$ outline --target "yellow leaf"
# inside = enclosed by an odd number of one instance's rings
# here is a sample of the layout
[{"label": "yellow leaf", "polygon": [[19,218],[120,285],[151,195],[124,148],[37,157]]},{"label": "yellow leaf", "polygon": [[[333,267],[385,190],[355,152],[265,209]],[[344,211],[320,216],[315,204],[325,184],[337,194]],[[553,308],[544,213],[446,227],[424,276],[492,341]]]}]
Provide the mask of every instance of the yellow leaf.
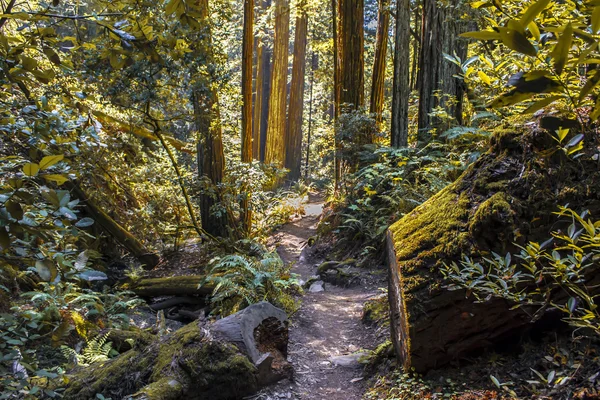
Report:
[{"label": "yellow leaf", "polygon": [[532,22],[529,23],[528,28],[530,32],[538,42],[539,42],[541,35],[541,34],[538,27],[536,23],[532,21]]},{"label": "yellow leaf", "polygon": [[478,40],[498,40],[500,39],[500,35],[498,32],[494,31],[475,31],[471,32],[468,32],[460,34],[459,36],[467,38],[477,39]]},{"label": "yellow leaf", "polygon": [[487,74],[484,74],[486,73],[482,71],[478,71],[478,75],[481,80],[488,85],[491,85],[491,80]]},{"label": "yellow leaf", "polygon": [[28,163],[23,166],[23,173],[27,176],[28,176],[32,177],[37,175],[40,169],[38,164],[36,163]]},{"label": "yellow leaf", "polygon": [[49,156],[45,156],[41,161],[39,165],[40,170],[43,170],[48,168],[63,160],[64,159],[64,155],[53,155]]},{"label": "yellow leaf", "polygon": [[537,52],[536,48],[531,44],[524,34],[524,30],[518,21],[512,20],[508,22],[508,27],[499,27],[500,37],[504,45],[505,45],[510,49],[529,56],[536,56]]},{"label": "yellow leaf", "polygon": [[43,178],[48,181],[58,183],[56,184],[61,185],[63,184],[69,180],[66,176],[59,174],[45,174],[47,175],[42,175]]},{"label": "yellow leaf", "polygon": [[561,96],[552,96],[545,98],[534,103],[523,112],[523,114],[528,114],[533,113],[545,107],[555,101],[563,97]]},{"label": "yellow leaf", "polygon": [[527,26],[536,18],[538,14],[546,8],[550,2],[550,0],[539,0],[533,4],[526,10],[524,14],[521,18],[520,22],[523,26]]},{"label": "yellow leaf", "polygon": [[591,18],[592,33],[597,34],[600,29],[600,6],[596,6],[593,10]]}]

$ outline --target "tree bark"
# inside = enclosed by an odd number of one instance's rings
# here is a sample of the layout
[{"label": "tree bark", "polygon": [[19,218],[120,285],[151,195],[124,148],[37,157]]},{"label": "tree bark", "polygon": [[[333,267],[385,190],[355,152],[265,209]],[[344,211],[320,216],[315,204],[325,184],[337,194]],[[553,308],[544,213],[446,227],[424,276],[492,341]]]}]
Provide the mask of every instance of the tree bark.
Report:
[{"label": "tree bark", "polygon": [[132,291],[142,297],[154,297],[174,295],[180,296],[197,295],[211,295],[215,287],[202,285],[206,276],[198,275],[187,275],[185,276],[154,278],[143,278],[133,286]]},{"label": "tree bark", "polygon": [[391,137],[391,147],[402,147],[408,146],[408,114],[410,90],[409,81],[410,39],[410,0],[398,0],[396,14],[395,50],[394,61],[394,76],[392,106]]},{"label": "tree bark", "polygon": [[333,44],[334,84],[333,92],[334,98],[333,104],[334,112],[334,145],[335,149],[334,164],[334,180],[335,192],[338,193],[341,181],[341,144],[338,135],[338,129],[337,124],[340,113],[341,80],[340,79],[340,47],[338,23],[339,15],[338,0],[331,0],[332,14],[332,28]]},{"label": "tree bark", "polygon": [[306,53],[308,30],[308,16],[306,10],[306,0],[300,0],[297,7],[296,29],[294,43],[294,51],[288,120],[288,125],[286,141],[286,148],[285,167],[290,170],[288,177],[290,181],[294,182],[299,180],[301,176],[302,146],[302,130],[304,103],[305,77],[306,67]]},{"label": "tree bark", "polygon": [[193,322],[165,337],[155,338],[150,344],[147,336],[136,342],[132,349],[109,361],[95,364],[74,371],[64,394],[66,400],[79,400],[96,399],[96,393],[103,393],[106,397],[157,400],[168,400],[187,399],[193,400],[210,399],[218,400],[239,399],[254,393],[261,387],[289,376],[291,369],[287,361],[288,321],[285,312],[263,301],[237,313],[208,325],[201,322]]},{"label": "tree bark", "polygon": [[[453,76],[460,72],[458,67],[444,59],[443,54],[455,54],[460,58],[464,60],[467,54],[467,42],[457,36],[465,31],[467,23],[461,20],[462,10],[460,1],[454,0],[447,6],[439,7],[436,0],[423,0],[422,39],[420,53],[418,83],[419,94],[418,141],[422,146],[430,141],[434,132],[441,133],[450,126],[448,122],[429,115],[438,106],[447,108],[450,117],[454,118],[458,124],[462,124],[462,106],[464,91],[461,81]],[[450,105],[443,97],[448,96],[457,100],[456,105]]]},{"label": "tree bark", "polygon": [[[258,39],[257,57],[256,99],[254,109],[253,134],[253,158],[263,162],[265,157],[266,135],[267,130],[271,80],[271,58],[272,52],[267,39],[270,35],[266,31],[262,31]],[[261,14],[267,13],[271,4],[271,0],[261,0]]]},{"label": "tree bark", "polygon": [[[247,163],[251,163],[253,158],[252,109],[252,76],[254,33],[254,0],[244,0],[244,15],[242,63],[242,96],[243,100],[242,111],[242,141],[241,161]],[[241,193],[244,197],[241,204],[242,220],[244,231],[249,235],[252,228],[252,213],[249,206],[249,199],[250,195],[245,189],[245,193]]]},{"label": "tree bark", "polygon": [[357,110],[364,106],[364,0],[339,0],[339,31],[340,53],[340,78],[341,82],[340,93],[340,103],[349,110]]},{"label": "tree bark", "polygon": [[[195,74],[196,83],[192,92],[192,99],[196,126],[199,136],[197,148],[198,166],[199,178],[206,177],[215,188],[223,179],[225,164],[217,89],[215,85],[215,78],[209,75]],[[219,201],[219,195],[214,196],[205,193],[200,196],[201,219],[203,229],[210,234],[216,236],[224,236],[227,232],[227,217],[213,215],[211,208]],[[212,53],[212,37],[210,28],[208,0],[199,0],[197,4],[201,23],[205,30],[203,38],[195,49],[209,64],[215,62]]]},{"label": "tree bark", "polygon": [[376,41],[376,46],[372,77],[372,81],[370,105],[370,113],[374,114],[378,130],[381,130],[381,126],[383,121],[383,110],[385,98],[384,96],[385,82],[386,61],[388,42],[389,20],[389,0],[379,0],[378,23],[378,27]]},{"label": "tree bark", "polygon": [[289,36],[289,25],[290,13],[289,0],[275,0],[275,32],[271,91],[265,153],[265,163],[274,165],[280,168],[284,167],[285,155],[285,140],[286,118],[287,92],[288,58]]}]

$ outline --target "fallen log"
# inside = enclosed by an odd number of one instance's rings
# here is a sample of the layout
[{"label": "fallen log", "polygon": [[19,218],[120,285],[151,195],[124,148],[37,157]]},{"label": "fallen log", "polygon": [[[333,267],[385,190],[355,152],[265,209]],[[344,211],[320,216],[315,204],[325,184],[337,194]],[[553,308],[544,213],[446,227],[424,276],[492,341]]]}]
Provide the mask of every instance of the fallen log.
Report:
[{"label": "fallen log", "polygon": [[591,157],[582,157],[576,163],[556,153],[553,157],[542,156],[543,150],[549,148],[545,133],[527,135],[502,132],[493,138],[491,150],[470,166],[459,179],[389,228],[387,235],[387,246],[389,273],[389,295],[392,339],[397,355],[403,366],[421,372],[444,365],[520,332],[530,326],[531,317],[521,309],[511,310],[514,304],[502,299],[493,298],[485,303],[474,303],[475,299],[464,290],[450,291],[444,288],[446,284],[439,269],[444,263],[458,262],[464,254],[476,259],[493,251],[501,254],[517,251],[515,243],[522,245],[530,241],[544,242],[559,227],[554,213],[559,205],[569,204],[572,209],[579,210],[589,209],[596,216],[600,210],[600,193],[591,189],[597,187],[600,182],[600,174]]},{"label": "fallen log", "polygon": [[148,346],[136,343],[134,348],[107,362],[94,364],[73,372],[64,394],[65,399],[81,400],[95,399],[97,393],[116,399],[128,398],[153,400],[198,399],[224,400],[241,398],[255,392],[262,386],[288,376],[291,370],[287,360],[288,319],[285,313],[265,301],[251,306],[233,315],[208,325],[194,322],[165,337],[156,340]]},{"label": "fallen log", "polygon": [[212,294],[214,287],[203,285],[205,277],[200,275],[183,276],[156,278],[146,278],[142,279],[133,286],[131,290],[141,297],[153,297],[173,295],[176,296],[192,296],[197,295],[204,296]]},{"label": "fallen log", "polygon": [[134,236],[113,219],[105,212],[84,192],[82,188],[75,184],[70,187],[77,195],[84,202],[89,213],[96,222],[106,230],[111,236],[131,253],[142,265],[146,269],[153,269],[160,261],[160,256],[149,250]]}]

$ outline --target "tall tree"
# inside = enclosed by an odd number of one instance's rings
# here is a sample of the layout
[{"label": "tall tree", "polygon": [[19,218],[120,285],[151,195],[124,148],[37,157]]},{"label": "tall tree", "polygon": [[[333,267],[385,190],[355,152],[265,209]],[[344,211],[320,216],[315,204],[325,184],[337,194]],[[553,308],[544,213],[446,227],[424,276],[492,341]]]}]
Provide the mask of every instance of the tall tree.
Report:
[{"label": "tall tree", "polygon": [[394,147],[403,147],[408,145],[408,112],[410,91],[409,78],[410,42],[410,0],[397,0],[396,21],[395,43],[394,60],[394,75],[392,105],[391,138],[391,145]]},{"label": "tall tree", "polygon": [[332,30],[333,44],[334,84],[333,93],[334,99],[333,103],[334,129],[335,134],[334,137],[335,154],[334,161],[334,184],[336,193],[338,192],[341,179],[341,160],[340,156],[341,150],[341,144],[337,135],[337,121],[340,114],[340,91],[341,87],[340,72],[339,65],[340,67],[339,50],[340,47],[338,29],[339,12],[337,0],[331,0],[332,12]]},{"label": "tall tree", "polygon": [[[252,134],[252,84],[254,29],[254,0],[244,0],[244,14],[242,62],[242,99],[243,103],[242,108],[242,143],[241,158],[242,162],[248,163],[252,162],[253,157]],[[248,193],[242,201],[242,213],[243,225],[246,232],[250,234],[252,221],[252,215],[249,206]]]},{"label": "tall tree", "polygon": [[[459,125],[462,121],[462,108],[464,88],[460,80],[454,77],[460,72],[458,67],[445,59],[443,54],[455,54],[460,58],[464,60],[467,54],[467,42],[463,39],[459,38],[459,34],[467,30],[467,23],[461,18],[464,11],[460,0],[452,0],[441,8],[436,0],[423,0],[423,8],[422,29],[418,79],[419,101],[418,126],[418,143],[426,143],[430,141],[433,130],[441,131],[448,127],[446,123],[438,118],[430,116],[434,108],[439,106],[447,108],[450,115],[456,119]],[[457,102],[447,102],[444,97],[454,97]]]},{"label": "tall tree", "polygon": [[[256,84],[256,91],[254,107],[253,128],[253,158],[264,162],[266,139],[266,131],[268,119],[268,109],[270,95],[271,77],[271,59],[272,51],[267,39],[269,35],[265,27],[261,27],[261,30],[258,36],[257,53],[256,57],[257,61]],[[266,14],[271,4],[271,0],[262,0],[260,9],[261,15]]]},{"label": "tall tree", "polygon": [[[208,178],[211,183],[217,187],[223,180],[225,164],[217,89],[215,83],[216,79],[209,73],[210,69],[200,69],[193,73],[194,84],[192,91],[192,98],[196,127],[199,136],[197,148],[198,168],[199,176]],[[199,39],[194,50],[205,65],[212,65],[215,61],[212,52],[212,39],[209,18],[208,0],[198,0],[196,4],[198,8],[199,22],[203,28],[199,35]],[[203,228],[212,235],[222,236],[226,234],[226,226],[227,222],[225,217],[214,215],[211,210],[219,198],[209,194],[202,194],[200,198],[201,218]]]},{"label": "tall tree", "polygon": [[304,104],[305,79],[306,65],[306,55],[308,24],[308,16],[306,8],[307,0],[299,0],[297,7],[296,29],[295,33],[294,50],[288,119],[288,126],[286,140],[286,146],[285,167],[290,170],[288,177],[290,181],[297,181],[301,176],[302,144],[302,128]]},{"label": "tall tree", "polygon": [[340,71],[340,102],[346,105],[351,109],[358,109],[364,105],[364,0],[339,0],[339,23],[340,63],[339,67]]},{"label": "tall tree", "polygon": [[379,130],[383,119],[384,94],[385,82],[386,60],[388,42],[389,18],[389,0],[380,0],[378,14],[378,27],[377,31],[375,55],[372,77],[372,81],[370,105],[370,113],[375,115],[376,122]]},{"label": "tall tree", "polygon": [[289,4],[289,0],[275,0],[275,27],[273,63],[271,85],[271,91],[265,153],[265,163],[283,167],[285,159],[285,140],[286,118],[287,88],[288,62],[289,32],[290,9]]}]

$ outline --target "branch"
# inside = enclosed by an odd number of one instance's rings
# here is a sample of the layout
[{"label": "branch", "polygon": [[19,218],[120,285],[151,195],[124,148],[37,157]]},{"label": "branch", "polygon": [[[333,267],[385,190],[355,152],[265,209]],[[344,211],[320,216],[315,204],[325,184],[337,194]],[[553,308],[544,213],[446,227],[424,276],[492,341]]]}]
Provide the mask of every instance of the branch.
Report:
[{"label": "branch", "polygon": [[[12,12],[12,8],[13,8],[16,2],[16,0],[10,0],[10,1],[6,8],[3,12],[3,14],[9,14]],[[0,30],[2,29],[5,24],[8,20],[8,17],[2,17],[0,20]]]}]

